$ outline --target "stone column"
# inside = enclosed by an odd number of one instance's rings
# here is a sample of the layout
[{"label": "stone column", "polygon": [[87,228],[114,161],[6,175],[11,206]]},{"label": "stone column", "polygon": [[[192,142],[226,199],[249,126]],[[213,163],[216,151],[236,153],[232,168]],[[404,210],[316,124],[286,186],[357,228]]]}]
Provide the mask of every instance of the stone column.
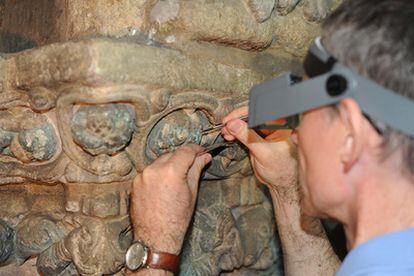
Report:
[{"label": "stone column", "polygon": [[[128,216],[130,186],[135,175],[159,156],[186,143],[196,143],[204,146],[224,142],[218,132],[202,136],[201,130],[216,124],[233,109],[246,105],[249,90],[253,85],[287,71],[301,71],[300,61],[309,44],[319,31],[318,24],[339,1],[259,0],[99,0],[91,1],[69,0],[6,0],[0,2],[1,34],[0,91],[0,261],[2,274],[33,274],[33,268],[43,275],[122,275],[125,252],[132,239]],[[247,153],[241,145],[235,143],[215,150],[214,159],[201,181],[196,213],[183,250],[180,275],[282,275],[281,250],[277,238],[271,202],[264,187],[252,175]]]}]

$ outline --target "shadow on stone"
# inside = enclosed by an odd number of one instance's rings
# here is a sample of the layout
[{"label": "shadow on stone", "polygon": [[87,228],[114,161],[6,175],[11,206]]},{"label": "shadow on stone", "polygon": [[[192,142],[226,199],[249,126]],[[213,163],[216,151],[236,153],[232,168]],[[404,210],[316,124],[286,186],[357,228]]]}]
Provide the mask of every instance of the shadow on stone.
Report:
[{"label": "shadow on stone", "polygon": [[21,34],[7,33],[1,32],[0,35],[0,52],[5,53],[14,53],[22,51],[28,49],[36,47],[36,44],[32,41],[20,35]]}]

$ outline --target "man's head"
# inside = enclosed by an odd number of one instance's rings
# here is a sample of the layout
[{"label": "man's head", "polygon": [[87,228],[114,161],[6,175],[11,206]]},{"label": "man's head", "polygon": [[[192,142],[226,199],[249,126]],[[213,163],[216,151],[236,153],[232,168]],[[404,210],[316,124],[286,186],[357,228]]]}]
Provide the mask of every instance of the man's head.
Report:
[{"label": "man's head", "polygon": [[[306,210],[312,209],[314,215],[342,218],[348,214],[352,204],[360,195],[361,189],[367,189],[366,185],[379,179],[392,178],[402,178],[411,179],[414,174],[414,139],[388,127],[379,135],[374,126],[382,124],[381,122],[372,122],[363,115],[356,101],[347,98],[334,107],[323,107],[305,113],[299,129],[299,148],[301,159],[301,169],[306,185],[304,186]],[[344,2],[327,20],[323,26],[323,45],[338,61],[365,77],[385,87],[414,100],[414,2],[410,0],[350,0]]]}]

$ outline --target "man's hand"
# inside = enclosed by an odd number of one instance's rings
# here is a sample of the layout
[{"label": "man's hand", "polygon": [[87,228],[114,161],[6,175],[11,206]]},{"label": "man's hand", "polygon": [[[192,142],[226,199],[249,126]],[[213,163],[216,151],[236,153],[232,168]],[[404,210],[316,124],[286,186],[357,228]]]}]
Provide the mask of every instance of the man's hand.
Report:
[{"label": "man's hand", "polygon": [[198,191],[198,184],[201,172],[205,165],[211,161],[211,155],[207,154],[197,156],[198,153],[202,152],[203,148],[197,145],[186,145],[179,149],[174,153],[169,153],[162,156],[149,166],[140,174],[135,178],[131,195],[131,217],[135,239],[139,239],[153,250],[175,254],[179,254],[182,246],[183,240],[193,213]]},{"label": "man's hand", "polygon": [[256,176],[259,180],[273,190],[277,189],[285,185],[289,185],[296,184],[297,172],[297,163],[295,147],[289,139],[280,139],[288,137],[285,130],[278,131],[268,135],[266,138],[263,138],[254,131],[249,129],[246,123],[238,118],[247,115],[248,111],[247,107],[243,107],[233,111],[222,120],[225,126],[222,130],[225,139],[229,141],[237,139],[249,149],[250,153],[251,163]]}]

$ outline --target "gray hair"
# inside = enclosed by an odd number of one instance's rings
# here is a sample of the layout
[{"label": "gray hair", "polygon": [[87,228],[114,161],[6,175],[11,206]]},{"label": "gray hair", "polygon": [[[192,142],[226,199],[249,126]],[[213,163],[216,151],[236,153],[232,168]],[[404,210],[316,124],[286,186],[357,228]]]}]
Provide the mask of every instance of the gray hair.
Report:
[{"label": "gray hair", "polygon": [[[414,100],[414,0],[345,0],[340,6],[323,24],[323,42],[328,51],[342,63],[364,76],[391,90]],[[414,177],[414,138],[403,134],[389,127],[385,127],[383,132],[385,152],[390,153],[400,149],[403,155],[404,171],[409,173],[410,177]]]}]

